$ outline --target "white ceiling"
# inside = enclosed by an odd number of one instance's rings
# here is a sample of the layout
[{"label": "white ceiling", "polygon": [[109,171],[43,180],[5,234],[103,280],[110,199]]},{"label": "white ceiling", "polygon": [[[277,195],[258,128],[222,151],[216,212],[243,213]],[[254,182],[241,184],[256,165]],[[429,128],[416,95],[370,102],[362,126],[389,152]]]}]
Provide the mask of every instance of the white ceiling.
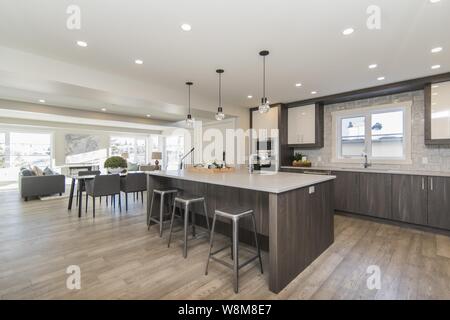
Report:
[{"label": "white ceiling", "polygon": [[[436,4],[430,4],[428,0],[316,0],[312,1],[266,0],[136,0],[132,1],[110,0],[41,0],[32,4],[27,0],[0,0],[0,45],[121,76],[144,83],[156,84],[169,90],[149,92],[152,99],[170,104],[185,105],[185,80],[194,80],[193,96],[202,98],[202,108],[215,111],[217,98],[217,68],[226,69],[223,78],[223,99],[226,106],[250,107],[257,105],[261,92],[261,60],[257,53],[262,49],[271,50],[267,60],[268,97],[271,102],[286,102],[310,98],[314,89],[321,96],[450,71],[450,18],[450,0],[443,0]],[[81,7],[81,30],[71,31],[66,28],[67,6],[75,3]],[[366,8],[373,3],[381,7],[381,30],[368,30],[366,26]],[[179,28],[182,23],[192,24],[192,31],[186,33]],[[352,35],[344,37],[341,32],[348,27],[356,29]],[[78,39],[88,42],[88,48],[80,48],[75,44]],[[431,54],[430,49],[439,46],[444,48],[441,53]],[[138,106],[133,111],[147,113],[149,109]],[[144,59],[144,65],[134,65],[134,59]],[[379,68],[368,70],[370,63],[377,63]],[[164,107],[160,107],[158,116],[164,119]],[[435,71],[429,67],[439,63],[442,67]],[[7,86],[0,91],[2,95],[8,95]],[[386,76],[386,81],[376,81],[378,76]],[[303,87],[295,87],[296,82],[301,82]],[[250,93],[254,99],[246,99]]]}]

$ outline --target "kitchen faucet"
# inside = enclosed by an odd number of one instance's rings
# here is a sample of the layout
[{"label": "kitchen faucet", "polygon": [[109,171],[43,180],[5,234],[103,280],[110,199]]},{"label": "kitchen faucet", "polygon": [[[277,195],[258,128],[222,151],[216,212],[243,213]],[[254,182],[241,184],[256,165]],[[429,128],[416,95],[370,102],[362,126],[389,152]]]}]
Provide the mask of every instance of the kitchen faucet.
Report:
[{"label": "kitchen faucet", "polygon": [[368,162],[368,157],[366,153],[363,153],[362,156],[364,157],[364,161],[363,166],[365,168],[369,168],[367,167],[371,166],[371,163]]}]

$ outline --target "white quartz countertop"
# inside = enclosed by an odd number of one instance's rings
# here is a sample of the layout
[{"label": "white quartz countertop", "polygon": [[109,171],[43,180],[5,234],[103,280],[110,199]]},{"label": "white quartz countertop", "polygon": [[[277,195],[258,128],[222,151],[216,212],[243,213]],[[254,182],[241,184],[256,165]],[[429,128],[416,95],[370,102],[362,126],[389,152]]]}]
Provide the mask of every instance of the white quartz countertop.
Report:
[{"label": "white quartz countertop", "polygon": [[256,170],[252,175],[245,170],[238,170],[234,172],[224,173],[203,173],[191,172],[184,170],[176,171],[146,171],[145,173],[150,175],[185,180],[226,186],[253,190],[272,193],[280,193],[317,184],[323,182],[335,179],[337,177],[330,175],[319,175],[277,172],[270,172],[258,173]]},{"label": "white quartz countertop", "polygon": [[371,173],[397,174],[404,175],[412,175],[429,176],[440,177],[438,176],[446,177],[450,177],[450,172],[433,171],[417,170],[402,170],[392,169],[370,168],[372,167],[366,168],[355,168],[347,167],[349,168],[327,166],[329,167],[303,167],[285,166],[281,166],[280,169],[290,169],[307,170],[330,171],[339,171]]}]

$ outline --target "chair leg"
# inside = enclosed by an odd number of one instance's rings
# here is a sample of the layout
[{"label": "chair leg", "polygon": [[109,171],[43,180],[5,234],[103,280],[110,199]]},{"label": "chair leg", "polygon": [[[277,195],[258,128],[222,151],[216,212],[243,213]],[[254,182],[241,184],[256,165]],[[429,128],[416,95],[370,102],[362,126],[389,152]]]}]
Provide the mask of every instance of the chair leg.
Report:
[{"label": "chair leg", "polygon": [[[172,234],[174,218],[176,209],[176,205],[174,202],[173,209],[171,219],[170,226],[168,242],[168,247],[170,247],[171,238]],[[152,201],[153,203],[153,199],[152,197]]]},{"label": "chair leg", "polygon": [[119,212],[121,212],[121,195],[119,191],[118,198]]},{"label": "chair leg", "polygon": [[183,254],[184,258],[187,258],[187,247],[188,231],[189,213],[189,207],[187,203],[186,202],[185,208],[184,219],[185,217],[184,224],[184,241]]},{"label": "chair leg", "polygon": [[100,195],[99,200],[101,206],[102,201],[102,197]]},{"label": "chair leg", "polygon": [[125,199],[126,211],[128,211],[128,194],[129,193],[125,192]]},{"label": "chair leg", "polygon": [[209,274],[208,273],[209,261],[210,261],[211,253],[213,245],[214,232],[216,219],[216,215],[214,215],[210,237],[210,244],[208,256],[205,271],[205,275]]},{"label": "chair leg", "polygon": [[79,198],[78,200],[79,194],[78,188],[76,191],[77,191],[76,194],[76,207],[78,207],[78,206],[79,200],[78,202]]},{"label": "chair leg", "polygon": [[93,198],[93,205],[92,203],[93,207],[93,218],[95,218],[95,195]]},{"label": "chair leg", "polygon": [[152,214],[154,198],[155,197],[155,193],[153,191],[152,196],[150,207],[147,213],[147,219],[148,231],[150,228],[151,223],[150,218]]},{"label": "chair leg", "polygon": [[237,220],[233,220],[233,249],[234,257],[233,261],[234,279],[234,289],[235,293],[238,293],[239,269],[239,256],[238,252],[239,238],[239,234],[238,230],[239,226]]},{"label": "chair leg", "polygon": [[204,213],[206,220],[207,227],[208,229],[209,234],[210,232],[210,228],[208,216],[206,202],[206,200],[204,200],[203,203],[203,207]]},{"label": "chair leg", "polygon": [[159,226],[159,233],[160,237],[162,237],[163,229],[163,223],[164,205],[164,198],[163,194],[161,194],[160,199],[160,209]]},{"label": "chair leg", "polygon": [[86,191],[86,204],[85,211],[87,214],[88,204],[88,195]]},{"label": "chair leg", "polygon": [[108,196],[106,196],[106,207],[108,207]]},{"label": "chair leg", "polygon": [[144,204],[144,200],[143,191],[141,191],[141,203]]},{"label": "chair leg", "polygon": [[261,274],[263,274],[263,267],[262,262],[260,249],[258,241],[257,233],[256,228],[256,224],[254,215],[252,213],[252,219],[254,232],[256,248],[257,248],[257,252],[260,264]]},{"label": "chair leg", "polygon": [[192,236],[195,237],[196,235],[196,214],[193,210],[192,212],[191,221],[192,232]]}]

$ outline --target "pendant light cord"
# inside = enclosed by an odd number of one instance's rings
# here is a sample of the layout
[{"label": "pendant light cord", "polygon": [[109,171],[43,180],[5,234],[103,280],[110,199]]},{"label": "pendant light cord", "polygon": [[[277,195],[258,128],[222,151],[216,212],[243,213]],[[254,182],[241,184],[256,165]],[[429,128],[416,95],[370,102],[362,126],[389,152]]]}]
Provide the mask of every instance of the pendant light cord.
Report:
[{"label": "pendant light cord", "polygon": [[219,73],[219,107],[222,107],[221,102],[221,73]]},{"label": "pendant light cord", "polygon": [[190,85],[188,85],[188,114],[190,114],[190,99],[191,101],[190,96]]},{"label": "pendant light cord", "polygon": [[265,89],[265,58],[267,57],[263,56],[263,96],[264,100],[266,98]]}]

